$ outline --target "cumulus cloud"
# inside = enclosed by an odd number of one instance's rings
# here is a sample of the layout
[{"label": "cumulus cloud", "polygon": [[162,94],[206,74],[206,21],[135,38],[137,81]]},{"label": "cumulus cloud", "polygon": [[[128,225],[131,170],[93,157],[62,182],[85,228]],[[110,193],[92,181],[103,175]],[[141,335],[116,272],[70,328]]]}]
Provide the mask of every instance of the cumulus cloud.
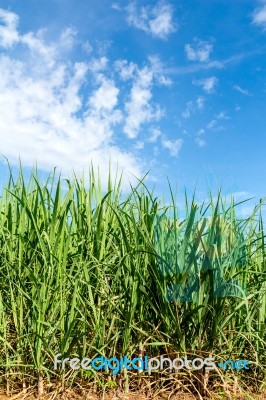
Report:
[{"label": "cumulus cloud", "polygon": [[93,50],[93,48],[89,41],[85,41],[82,45],[82,49],[88,54],[90,54]]},{"label": "cumulus cloud", "polygon": [[208,128],[206,129],[212,129],[217,125],[217,121],[215,119],[213,120],[212,120],[208,123],[206,127]]},{"label": "cumulus cloud", "polygon": [[124,81],[131,79],[134,77],[135,73],[137,70],[137,66],[136,64],[132,62],[128,62],[127,60],[117,60],[114,65],[115,66],[115,70],[120,74],[120,78]]},{"label": "cumulus cloud", "polygon": [[252,20],[254,24],[262,26],[264,29],[265,31],[266,29],[266,4],[264,1],[262,5],[262,6],[256,9],[253,14],[252,19]]},{"label": "cumulus cloud", "polygon": [[167,3],[163,2],[159,2],[155,7],[144,6],[138,9],[135,3],[132,3],[126,8],[127,12],[127,22],[132,26],[145,32],[161,39],[166,39],[170,34],[176,30],[175,26],[173,22],[173,10],[171,5]]},{"label": "cumulus cloud", "polygon": [[152,96],[152,84],[154,75],[152,69],[146,66],[137,71],[137,75],[134,79],[129,98],[125,105],[126,115],[125,123],[124,127],[124,131],[127,136],[132,139],[136,138],[138,136],[141,126],[146,123],[153,121],[157,121],[163,116],[163,112],[159,106],[151,104]]},{"label": "cumulus cloud", "polygon": [[185,52],[188,59],[188,60],[193,61],[205,62],[209,61],[209,56],[213,49],[213,45],[210,43],[206,41],[201,40],[197,38],[194,38],[194,42],[191,46],[191,44],[186,44],[185,47]]},{"label": "cumulus cloud", "polygon": [[155,143],[159,137],[160,135],[161,137],[161,132],[158,128],[154,128],[151,130],[151,134],[147,140],[147,141],[151,143]]},{"label": "cumulus cloud", "polygon": [[125,60],[117,60],[114,65],[114,69],[119,75],[121,80],[127,82],[131,83],[131,89],[125,103],[125,121],[123,129],[128,138],[135,139],[139,134],[143,126],[148,123],[160,120],[164,114],[164,112],[159,105],[153,102],[153,88],[154,84],[161,86],[167,86],[171,85],[171,81],[164,72],[164,66],[159,57],[155,55],[148,57],[148,63],[140,68],[136,63]]},{"label": "cumulus cloud", "polygon": [[200,129],[199,130],[197,134],[198,136],[199,134],[199,136],[204,134],[205,132],[206,131],[202,128]]},{"label": "cumulus cloud", "polygon": [[200,109],[200,110],[204,108],[205,100],[206,99],[202,96],[200,96],[196,99],[198,100],[196,101],[198,109]]},{"label": "cumulus cloud", "polygon": [[196,144],[200,147],[202,147],[206,146],[206,141],[204,139],[200,138],[196,138],[195,140]]},{"label": "cumulus cloud", "polygon": [[158,84],[164,86],[168,86],[172,85],[173,82],[172,81],[165,73],[166,69],[163,63],[159,57],[158,55],[153,55],[148,57],[152,71],[153,71],[154,77]]},{"label": "cumulus cloud", "polygon": [[224,126],[220,124],[221,120],[226,119],[228,119],[228,117],[224,118],[225,117],[220,118],[222,117],[218,115],[215,117],[218,119],[213,119],[206,125],[206,129],[213,131],[217,131],[216,132],[224,130]]},{"label": "cumulus cloud", "polygon": [[209,94],[213,92],[216,85],[217,85],[218,81],[218,79],[214,76],[211,77],[206,79],[205,79],[194,81],[193,80],[193,84],[197,85],[202,87],[205,92]]},{"label": "cumulus cloud", "polygon": [[[158,84],[162,86],[170,86],[172,83],[171,79],[169,78],[167,69],[164,64],[161,60],[158,55],[148,55],[148,61],[147,66],[152,74],[152,79]],[[115,70],[119,73],[120,77],[123,81],[127,81],[136,77],[140,70],[137,64],[124,59],[118,59],[114,64]]]},{"label": "cumulus cloud", "polygon": [[56,44],[53,43],[48,45],[45,43],[44,38],[45,29],[41,29],[36,32],[28,32],[25,34],[20,34],[18,30],[19,22],[19,17],[14,13],[0,8],[0,48],[9,49],[18,45],[24,45],[27,49],[31,51],[30,56],[41,56],[43,61],[50,64],[48,66],[53,66],[56,60],[58,60],[64,51],[71,49],[74,43],[74,39],[77,32],[73,27],[69,27],[62,31],[61,35]]},{"label": "cumulus cloud", "polygon": [[162,142],[162,146],[167,149],[168,149],[171,155],[175,157],[179,157],[178,156],[183,144],[183,140],[182,139],[172,140],[172,141],[168,139],[163,139]]},{"label": "cumulus cloud", "polygon": [[5,48],[9,48],[19,41],[19,36],[17,31],[17,27],[19,23],[19,17],[15,14],[6,10],[2,9],[0,9],[0,46]]},{"label": "cumulus cloud", "polygon": [[222,120],[227,120],[231,118],[227,115],[227,113],[223,111],[221,112],[217,115],[217,119]]},{"label": "cumulus cloud", "polygon": [[[114,79],[109,77],[107,72],[108,60],[104,57],[86,62],[71,62],[65,53],[73,46],[76,33],[72,28],[65,29],[56,43],[46,44],[43,31],[21,34],[18,30],[19,19],[16,14],[0,9],[0,47],[6,50],[0,56],[0,107],[1,111],[0,128],[0,152],[12,162],[17,163],[19,155],[24,166],[31,166],[37,161],[40,168],[48,170],[57,165],[65,174],[73,168],[77,171],[87,167],[91,161],[100,168],[103,174],[103,180],[107,179],[106,164],[110,158],[117,169],[131,172],[136,176],[141,176],[143,164],[129,151],[124,151],[115,140],[114,129],[124,122],[124,110],[119,105],[120,90]],[[148,101],[151,89],[149,72],[143,69],[132,88],[131,102],[128,106],[130,115],[134,115],[134,100],[140,96],[141,102],[142,119],[151,120],[153,115],[151,107],[149,119],[145,115],[144,99]],[[139,123],[133,124],[134,128],[139,128]]]},{"label": "cumulus cloud", "polygon": [[140,150],[142,150],[144,147],[144,142],[142,141],[137,141],[135,145],[135,149]]},{"label": "cumulus cloud", "polygon": [[194,102],[191,101],[187,102],[186,107],[186,108],[182,114],[183,118],[187,119],[188,118],[191,116],[191,113],[193,109],[193,103]]},{"label": "cumulus cloud", "polygon": [[199,110],[202,110],[204,107],[205,102],[205,98],[203,96],[199,96],[196,101],[195,103],[191,101],[187,102],[186,107],[182,114],[183,118],[187,119],[191,117],[192,114]]},{"label": "cumulus cloud", "polygon": [[119,11],[121,10],[121,6],[117,3],[113,3],[111,6],[112,9]]}]

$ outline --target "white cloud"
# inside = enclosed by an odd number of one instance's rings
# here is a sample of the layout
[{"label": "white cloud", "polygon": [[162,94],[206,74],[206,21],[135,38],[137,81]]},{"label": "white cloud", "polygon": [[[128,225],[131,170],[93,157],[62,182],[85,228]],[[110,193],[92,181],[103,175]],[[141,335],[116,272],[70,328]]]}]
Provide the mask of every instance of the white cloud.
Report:
[{"label": "white cloud", "polygon": [[172,81],[165,73],[165,67],[163,63],[157,55],[153,55],[148,57],[151,66],[152,72],[153,70],[154,77],[159,84],[160,85],[164,86],[168,86],[172,85],[173,82]]},{"label": "white cloud", "polygon": [[144,148],[144,142],[142,141],[137,141],[134,147],[136,148],[134,149],[141,150]]},{"label": "white cloud", "polygon": [[185,118],[186,119],[190,117],[190,111],[187,107],[184,112],[182,114],[183,118]]},{"label": "white cloud", "polygon": [[132,62],[128,62],[127,60],[117,60],[114,65],[116,70],[120,74],[120,78],[125,81],[133,78],[137,69],[137,65],[136,64]]},{"label": "white cloud", "polygon": [[220,131],[224,130],[224,126],[218,124],[218,121],[215,119],[211,120],[207,125],[206,128],[210,130],[216,131]]},{"label": "white cloud", "polygon": [[77,30],[76,29],[72,27],[69,27],[65,29],[61,34],[60,40],[62,48],[63,48],[66,50],[68,50],[72,48],[75,42],[75,38],[77,34]]},{"label": "white cloud", "polygon": [[237,91],[244,95],[248,96],[251,94],[247,91],[249,90],[246,90],[237,85],[234,85],[233,88]]},{"label": "white cloud", "polygon": [[227,120],[231,118],[227,115],[227,113],[223,111],[221,112],[217,115],[217,119],[223,120]]},{"label": "white cloud", "polygon": [[195,140],[196,144],[200,147],[202,147],[206,146],[206,141],[204,139],[200,138],[196,138]]},{"label": "white cloud", "polygon": [[261,8],[257,8],[253,14],[253,16],[252,20],[254,24],[261,25],[264,29],[265,31],[266,27],[266,6],[265,1]]},{"label": "white cloud", "polygon": [[159,75],[157,79],[158,79],[158,83],[163,86],[171,86],[173,83],[173,81],[169,78],[164,75]]},{"label": "white cloud", "polygon": [[[0,46],[6,50],[0,57],[0,107],[1,111],[0,128],[0,152],[8,158],[11,163],[17,163],[19,155],[24,166],[31,166],[37,161],[40,168],[48,170],[57,165],[66,175],[73,167],[77,172],[87,167],[91,161],[100,168],[104,185],[108,179],[106,165],[111,157],[114,166],[121,170],[129,171],[136,176],[141,176],[143,164],[132,152],[122,150],[115,140],[114,129],[123,123],[124,111],[119,105],[120,91],[116,82],[107,76],[108,59],[104,57],[86,62],[71,62],[66,53],[73,45],[76,32],[69,28],[63,32],[57,43],[46,45],[42,31],[20,34],[18,30],[18,16],[7,11],[0,10]],[[142,113],[140,121],[153,119],[154,109],[145,103],[151,98],[151,80],[149,72],[143,69],[132,88],[131,99],[133,103],[140,95],[141,107],[134,111]],[[88,84],[89,76],[93,81],[92,89]],[[16,52],[16,47],[23,46],[23,51]],[[12,47],[12,53],[7,52]]]},{"label": "white cloud", "polygon": [[194,43],[193,45],[187,44],[185,46],[185,52],[188,59],[188,60],[193,61],[205,62],[209,61],[209,57],[211,52],[212,52],[213,46],[212,44],[206,41],[201,40],[197,38],[194,38]]},{"label": "white cloud", "polygon": [[163,86],[169,86],[171,83],[168,78],[164,73],[164,67],[158,56],[155,55],[148,57],[149,63],[141,68],[137,64],[123,60],[118,60],[114,63],[115,71],[118,72],[119,76],[122,81],[131,81],[132,83],[131,89],[125,105],[125,123],[123,129],[128,138],[135,139],[139,134],[144,124],[160,120],[164,113],[160,107],[152,101],[153,93],[152,94],[153,85],[156,83]]},{"label": "white cloud", "polygon": [[2,9],[0,9],[0,46],[5,48],[9,48],[19,41],[19,36],[17,31],[17,27],[19,22],[19,17],[15,14],[6,10]]},{"label": "white cloud", "polygon": [[167,149],[168,149],[171,155],[175,157],[177,157],[178,156],[180,151],[183,144],[183,140],[181,139],[174,140],[172,141],[168,139],[163,139],[162,142],[162,146]]},{"label": "white cloud", "polygon": [[217,125],[217,121],[215,120],[211,120],[207,125],[207,129],[212,129]]},{"label": "white cloud", "polygon": [[199,136],[204,134],[205,132],[206,131],[202,128],[198,131],[197,135],[199,135]]},{"label": "white cloud", "polygon": [[193,109],[193,103],[194,102],[191,101],[187,102],[186,108],[184,112],[182,114],[183,118],[187,119],[188,118],[189,118]]},{"label": "white cloud", "polygon": [[153,72],[150,68],[146,66],[138,70],[136,77],[133,82],[129,98],[125,105],[126,115],[127,113],[125,122],[124,131],[129,138],[133,139],[137,137],[142,125],[149,122],[153,121],[157,121],[163,116],[163,112],[158,105],[152,105],[151,101],[152,99],[152,92]]},{"label": "white cloud", "polygon": [[49,62],[49,66],[51,67],[62,52],[70,50],[73,46],[76,33],[75,28],[69,27],[62,31],[61,35],[57,43],[48,45],[45,43],[44,38],[45,29],[41,29],[36,32],[37,33],[29,32],[23,35],[18,33],[19,18],[16,14],[0,8],[0,47],[8,49],[17,45],[24,45],[28,49],[32,51],[30,56],[40,56],[44,58],[45,62]]},{"label": "white cloud", "polygon": [[199,96],[201,97],[198,97],[196,102],[197,104],[198,109],[203,109],[204,107],[205,102],[205,98],[203,96]]},{"label": "white cloud", "polygon": [[214,76],[211,77],[206,79],[205,79],[194,81],[193,80],[193,84],[197,85],[202,87],[205,92],[210,94],[211,93],[215,90],[214,89],[218,82],[218,79]]},{"label": "white cloud", "polygon": [[160,135],[161,137],[161,131],[159,129],[155,128],[151,130],[151,134],[147,140],[147,142],[155,143],[157,140]]},{"label": "white cloud", "polygon": [[167,36],[175,30],[172,21],[172,10],[170,6],[171,5],[163,4],[154,8],[154,18],[149,21],[150,29],[153,35],[158,37],[162,39],[166,38]]},{"label": "white cloud", "polygon": [[113,3],[111,6],[112,9],[119,11],[121,11],[121,6],[117,3]]},{"label": "white cloud", "polygon": [[173,22],[173,10],[171,5],[164,2],[160,2],[153,7],[143,7],[139,10],[137,10],[136,4],[132,3],[126,8],[127,12],[127,19],[128,23],[138,29],[145,31],[145,32],[161,39],[166,39],[170,33],[174,32],[176,29]]},{"label": "white cloud", "polygon": [[103,56],[102,57],[95,59],[95,58],[90,61],[89,67],[90,71],[97,75],[95,76],[101,76],[101,74],[99,75],[98,74],[103,71],[107,69],[108,64],[108,60],[107,57]]},{"label": "white cloud", "polygon": [[[153,79],[161,86],[170,86],[172,83],[171,79],[165,74],[165,69],[163,64],[160,59],[157,55],[153,55],[148,57],[149,63],[149,68],[153,75]],[[119,74],[121,80],[126,81],[135,78],[140,70],[137,64],[133,62],[129,62],[124,59],[118,59],[114,64],[115,69]]]},{"label": "white cloud", "polygon": [[[116,88],[114,82],[106,79],[103,79],[100,87],[94,91],[89,100],[89,104],[91,109],[97,113],[106,112],[112,112],[116,106],[118,101],[118,97],[119,91],[117,87]],[[119,116],[121,113],[119,111],[117,114],[119,113]]]},{"label": "white cloud", "polygon": [[182,117],[186,119],[190,118],[192,116],[190,115],[194,113],[198,110],[200,110],[204,108],[205,99],[203,96],[199,96],[194,104],[192,101],[187,102],[186,107],[182,114]]},{"label": "white cloud", "polygon": [[89,41],[85,41],[82,45],[83,50],[88,54],[90,54],[93,50],[93,48]]},{"label": "white cloud", "polygon": [[97,53],[98,56],[104,56],[110,49],[112,45],[112,41],[110,40],[97,40],[96,39],[94,48]]}]

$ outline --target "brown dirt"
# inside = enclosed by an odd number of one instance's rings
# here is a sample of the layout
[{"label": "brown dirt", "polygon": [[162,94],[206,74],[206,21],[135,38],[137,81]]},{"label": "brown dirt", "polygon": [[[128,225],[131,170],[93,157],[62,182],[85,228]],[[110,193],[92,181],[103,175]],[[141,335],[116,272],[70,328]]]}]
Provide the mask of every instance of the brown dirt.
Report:
[{"label": "brown dirt", "polygon": [[[82,396],[77,394],[73,392],[65,393],[64,395],[60,395],[56,396],[56,397],[52,394],[47,397],[42,397],[42,400],[101,400],[150,400],[151,397],[147,397],[137,393],[118,394],[114,395],[115,394],[104,395],[106,396],[100,395],[98,396],[94,394],[86,394]],[[0,395],[0,400],[36,400],[39,398],[32,395],[26,396],[22,396],[14,395],[10,397]],[[193,400],[197,399],[197,398],[188,394],[181,394],[177,396],[171,397],[171,400]],[[156,396],[152,398],[154,400],[167,400],[169,396]]]},{"label": "brown dirt", "polygon": [[[90,393],[85,393],[82,395],[73,390],[67,390],[64,394],[60,394],[52,393],[47,396],[41,397],[41,400],[152,400],[169,400],[167,399],[176,400],[196,400],[200,397],[187,394],[179,394],[169,397],[169,393],[164,395],[154,396],[145,396],[140,393],[136,393],[132,392],[128,393],[122,393],[99,395],[94,394]],[[258,395],[252,393],[247,396],[237,396],[227,397],[216,395],[215,392],[211,398],[213,400],[230,400],[266,400],[266,393]],[[23,395],[19,394],[15,394],[9,397],[5,395],[0,395],[0,400],[40,400],[37,396],[33,394]]]}]

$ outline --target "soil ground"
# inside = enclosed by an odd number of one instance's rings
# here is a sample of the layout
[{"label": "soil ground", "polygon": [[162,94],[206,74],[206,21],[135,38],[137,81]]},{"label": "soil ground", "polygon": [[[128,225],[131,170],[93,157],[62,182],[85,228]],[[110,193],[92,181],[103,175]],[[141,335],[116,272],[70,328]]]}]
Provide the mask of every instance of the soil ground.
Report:
[{"label": "soil ground", "polygon": [[[176,400],[196,400],[200,397],[187,394],[179,394],[169,397],[169,393],[156,396],[156,395],[147,397],[140,393],[131,392],[127,393],[105,394],[97,395],[89,393],[85,393],[81,395],[72,390],[68,390],[63,394],[55,396],[55,393],[52,393],[47,396],[42,397],[41,400],[152,400],[169,400],[167,399]],[[230,400],[266,400],[266,393],[258,395],[252,393],[244,396],[220,396],[215,394],[209,399],[214,400]],[[37,400],[39,399],[36,395],[32,394],[25,395],[17,394],[8,397],[0,394],[0,400]]]},{"label": "soil ground", "polygon": [[[63,395],[59,396],[55,398],[51,395],[47,397],[42,398],[42,400],[50,400],[54,399],[59,400],[150,400],[152,397],[147,397],[140,394],[134,393],[110,395],[104,395],[106,396],[100,395],[99,396],[92,394],[88,394],[84,397],[76,394],[72,392],[73,393],[67,393]],[[33,395],[26,396],[26,397],[22,396],[18,396],[14,395],[10,397],[0,395],[0,400],[37,400],[38,398]],[[172,400],[194,400],[197,398],[188,394],[181,394],[170,399]],[[155,400],[166,400],[169,396],[157,396],[152,398]]]}]

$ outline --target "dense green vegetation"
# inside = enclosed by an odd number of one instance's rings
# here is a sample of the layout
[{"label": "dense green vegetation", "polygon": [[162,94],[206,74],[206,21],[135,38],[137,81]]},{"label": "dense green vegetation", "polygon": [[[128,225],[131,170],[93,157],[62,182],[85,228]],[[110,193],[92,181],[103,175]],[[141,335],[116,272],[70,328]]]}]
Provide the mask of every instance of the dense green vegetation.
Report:
[{"label": "dense green vegetation", "polygon": [[[97,355],[112,357],[147,355],[156,357],[166,353],[173,358],[187,354],[198,356],[213,355],[217,361],[229,359],[245,359],[252,362],[251,372],[238,372],[239,378],[259,385],[263,382],[265,369],[266,275],[265,236],[260,203],[249,218],[237,218],[237,204],[232,200],[229,205],[219,192],[215,199],[210,195],[209,203],[199,204],[185,197],[186,213],[184,218],[179,217],[173,194],[169,188],[172,204],[165,206],[150,192],[142,181],[125,196],[121,194],[121,180],[112,183],[110,178],[107,192],[103,191],[91,168],[89,181],[75,177],[72,181],[64,180],[52,173],[43,185],[35,170],[26,184],[22,170],[15,180],[11,173],[0,200],[0,368],[1,382],[7,389],[14,384],[29,385],[39,381],[39,392],[47,382],[60,380],[61,384],[85,380],[98,382],[106,380],[105,374],[74,371],[70,373],[53,370],[54,354],[61,353],[65,356],[93,357]],[[229,373],[213,371],[209,378],[210,386],[214,375],[222,381]],[[130,374],[123,373],[126,384],[130,384]],[[185,379],[183,370],[178,379]],[[152,377],[155,381],[159,375],[155,372]],[[113,381],[119,381],[120,374]]]}]

